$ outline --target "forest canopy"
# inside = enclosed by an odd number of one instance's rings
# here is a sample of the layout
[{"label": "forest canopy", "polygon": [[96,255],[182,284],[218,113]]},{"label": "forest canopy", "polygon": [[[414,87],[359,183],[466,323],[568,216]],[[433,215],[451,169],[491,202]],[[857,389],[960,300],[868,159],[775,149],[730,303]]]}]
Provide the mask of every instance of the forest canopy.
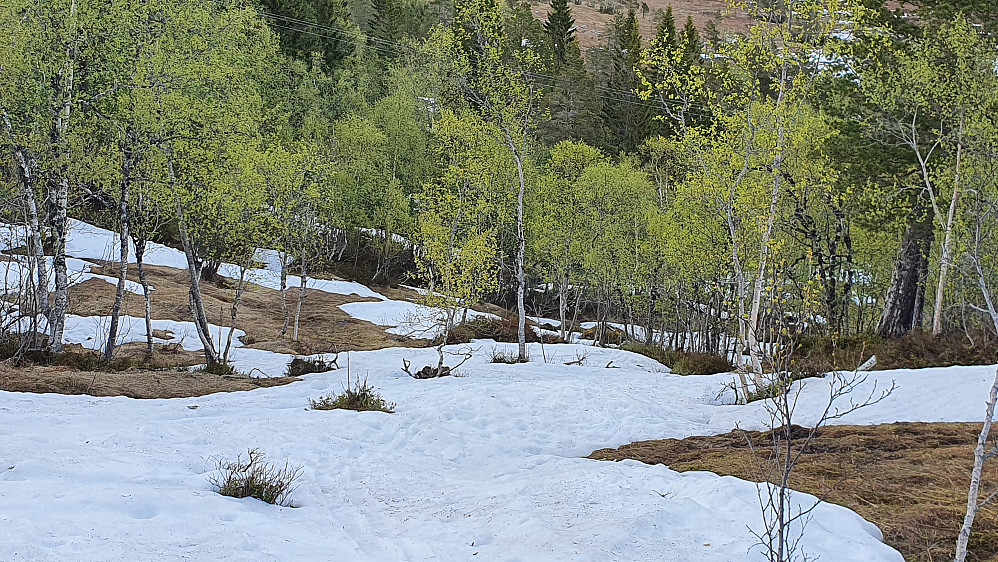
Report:
[{"label": "forest canopy", "polygon": [[[789,334],[836,338],[872,333],[894,339],[915,330],[995,335],[998,324],[992,293],[998,281],[998,81],[990,3],[927,0],[909,15],[859,0],[802,0],[741,6],[757,22],[747,34],[727,32],[722,19],[702,28],[675,20],[671,9],[648,15],[620,5],[599,46],[586,50],[579,45],[569,2],[552,0],[545,23],[535,18],[529,4],[482,0],[318,0],[89,2],[10,0],[0,8],[0,213],[4,222],[25,228],[32,278],[1,327],[59,352],[67,307],[66,226],[73,217],[109,227],[134,243],[140,275],[145,244],[159,241],[182,249],[187,259],[191,310],[209,364],[225,362],[231,342],[210,333],[199,289],[226,262],[248,270],[259,247],[278,251],[283,271],[303,278],[296,302],[282,302],[285,334],[296,339],[307,278],[335,273],[373,284],[414,283],[434,290],[435,305],[456,312],[482,302],[516,311],[522,361],[525,319],[550,317],[563,338],[583,320],[595,321],[597,342],[629,339],[686,352],[751,356],[751,371],[762,373],[769,343]],[[642,37],[638,18],[657,17],[654,37]],[[239,276],[232,319],[247,280]],[[129,244],[123,242],[118,258],[127,265]]]}]

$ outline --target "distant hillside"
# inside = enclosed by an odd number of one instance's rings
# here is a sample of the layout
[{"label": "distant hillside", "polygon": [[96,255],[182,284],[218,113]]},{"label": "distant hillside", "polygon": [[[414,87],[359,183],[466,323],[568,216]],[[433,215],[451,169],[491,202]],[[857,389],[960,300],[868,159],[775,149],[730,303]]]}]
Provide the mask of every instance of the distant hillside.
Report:
[{"label": "distant hillside", "polygon": [[[719,29],[734,32],[745,32],[752,24],[754,20],[743,11],[731,11],[726,0],[644,0],[649,10],[643,11],[641,3],[631,4],[635,9],[641,29],[643,39],[647,41],[654,35],[659,11],[664,11],[671,5],[678,26],[682,26],[690,15],[701,31],[709,20],[714,19]],[[617,13],[626,13],[629,7],[628,3],[615,0],[581,0],[581,3],[570,3],[577,28],[577,36],[583,49],[598,45],[605,36],[607,27],[613,18],[613,14],[600,12],[601,7],[613,7]],[[535,1],[530,2],[534,16],[540,20],[545,22],[549,9],[549,2]]]}]

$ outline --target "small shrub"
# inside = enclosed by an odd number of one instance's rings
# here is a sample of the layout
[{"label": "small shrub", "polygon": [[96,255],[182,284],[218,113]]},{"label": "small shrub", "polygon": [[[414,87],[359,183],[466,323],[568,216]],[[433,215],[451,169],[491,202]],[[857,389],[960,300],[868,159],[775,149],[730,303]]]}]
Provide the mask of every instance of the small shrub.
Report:
[{"label": "small shrub", "polygon": [[245,460],[240,454],[234,461],[217,460],[215,469],[219,474],[210,476],[208,480],[221,495],[237,498],[252,497],[271,504],[287,507],[293,507],[289,497],[298,487],[293,483],[302,473],[302,467],[290,465],[286,462],[283,466],[275,465],[264,460],[266,455],[257,449],[250,449]]},{"label": "small shrub", "polygon": [[496,364],[500,363],[505,364],[516,364],[520,362],[518,352],[511,349],[506,349],[497,347],[493,347],[490,353],[489,360],[490,358],[490,363]]},{"label": "small shrub", "polygon": [[727,358],[717,354],[691,353],[679,353],[678,358],[674,366],[671,367],[672,373],[682,375],[709,375],[730,372],[735,368]]},{"label": "small shrub", "polygon": [[237,376],[244,376],[240,372],[236,370],[234,366],[228,363],[215,363],[211,364],[207,364],[194,370],[198,372],[226,377]]},{"label": "small shrub", "polygon": [[746,399],[746,403],[775,398],[790,387],[793,382],[807,378],[818,377],[821,376],[811,372],[801,372],[795,371],[790,373],[785,380],[775,379],[768,380],[762,387],[758,387],[749,391]]},{"label": "small shrub", "polygon": [[593,327],[582,331],[580,335],[582,339],[588,339],[596,341],[598,339],[598,343],[602,345],[622,345],[628,338],[624,331],[612,326],[606,326],[601,335],[602,337],[597,339],[598,326]]},{"label": "small shrub", "polygon": [[[498,342],[509,343],[518,343],[518,319],[514,317],[496,318],[480,316],[454,326],[447,338],[447,343],[452,345],[457,344],[468,343],[474,339],[490,339]],[[528,325],[525,331],[525,338],[528,343],[536,343],[541,342],[549,344],[563,343],[560,337],[549,334],[540,337],[532,327]],[[439,343],[439,338],[433,343]]]},{"label": "small shrub", "polygon": [[324,357],[310,358],[303,358],[295,357],[289,364],[287,369],[286,376],[293,377],[299,377],[309,374],[327,372],[336,369],[338,366],[335,359],[332,361],[327,361]]},{"label": "small shrub", "polygon": [[101,353],[93,350],[71,348],[58,353],[45,350],[35,350],[25,352],[15,359],[18,366],[31,365],[45,365],[70,367],[75,370],[93,372],[115,372],[126,371],[137,366],[137,362],[127,358],[114,359],[110,362],[104,362]]},{"label": "small shrub", "polygon": [[19,356],[23,351],[21,343],[15,335],[8,335],[1,340],[0,341],[0,361],[4,361]]},{"label": "small shrub", "polygon": [[394,413],[395,403],[390,403],[383,399],[365,379],[363,382],[359,381],[351,387],[348,380],[348,385],[344,392],[337,395],[328,395],[315,400],[309,399],[311,409],[318,410],[348,409],[358,411],[379,411],[387,413]]},{"label": "small shrub", "polygon": [[627,342],[622,345],[621,349],[641,354],[657,361],[669,367],[673,374],[686,375],[710,375],[733,371],[734,367],[727,358],[718,354],[696,353],[665,349],[659,346],[651,344],[643,344],[635,342]]},{"label": "small shrub", "polygon": [[671,368],[678,360],[678,352],[666,349],[661,346],[654,344],[646,344],[631,341],[621,345],[620,349],[643,355],[659,362]]}]

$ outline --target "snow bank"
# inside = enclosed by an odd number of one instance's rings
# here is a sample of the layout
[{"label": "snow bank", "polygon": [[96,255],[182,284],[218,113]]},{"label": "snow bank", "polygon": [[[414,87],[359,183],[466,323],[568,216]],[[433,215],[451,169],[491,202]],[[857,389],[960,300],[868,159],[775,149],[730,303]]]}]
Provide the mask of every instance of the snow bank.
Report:
[{"label": "snow bank", "polygon": [[[707,473],[677,473],[664,467],[580,459],[596,448],[649,439],[728,432],[736,425],[761,428],[767,418],[760,405],[727,406],[721,390],[731,376],[683,377],[663,373],[654,361],[622,351],[570,345],[552,345],[531,347],[532,364],[492,365],[483,357],[495,342],[474,342],[481,351],[462,369],[465,376],[417,382],[400,372],[403,357],[418,366],[434,361],[433,349],[394,349],[350,354],[353,376],[366,376],[387,399],[397,403],[397,414],[306,411],[307,398],[341,390],[347,375],[342,371],[307,376],[304,382],[263,390],[179,400],[150,400],[0,393],[0,438],[5,444],[0,472],[0,560],[206,559],[233,560],[315,559],[381,560],[646,560],[701,561],[763,560],[748,529],[761,524],[754,483]],[[846,417],[839,423],[877,423],[897,421],[975,421],[994,369],[990,367],[874,372],[867,384],[897,382],[897,392],[881,403]],[[235,500],[214,495],[206,479],[217,456],[230,458],[252,446],[305,468],[294,509],[282,509],[251,500]],[[902,557],[881,543],[879,531],[846,508],[824,504],[815,511],[804,540],[805,550],[823,560],[899,561]],[[233,352],[237,367],[280,375],[290,356],[241,347]],[[820,407],[827,380],[806,380],[798,418],[803,421]],[[564,366],[582,352],[589,354],[586,366]],[[795,499],[807,508],[815,498],[798,493]]]},{"label": "snow bank", "polygon": [[[578,345],[530,345],[531,364],[489,364],[485,355],[497,343],[478,341],[448,351],[479,350],[458,376],[417,382],[401,372],[403,357],[417,368],[437,360],[432,349],[391,349],[350,354],[353,377],[365,376],[396,408],[397,413],[305,410],[308,398],[341,391],[347,380],[345,371],[308,375],[304,381],[281,387],[188,399],[148,400],[0,393],[0,560],[282,560],[421,561],[426,560],[763,561],[750,529],[761,526],[756,484],[742,480],[627,461],[615,463],[582,459],[593,450],[640,440],[723,433],[737,426],[761,430],[769,419],[763,404],[731,405],[730,375],[685,377],[668,374],[659,363],[629,352]],[[853,395],[859,399],[894,382],[898,387],[889,398],[834,422],[868,424],[901,421],[977,421],[994,367],[956,368],[875,372]],[[217,496],[206,481],[218,458],[229,459],[258,447],[277,461],[287,460],[304,468],[293,509]],[[825,503],[816,507],[802,544],[807,553],[827,561],[897,562],[901,555],[882,543],[879,530],[848,509]],[[428,327],[414,322],[435,312],[415,304],[390,300],[360,285],[331,281],[319,289],[376,298],[380,301],[342,305],[345,312],[399,332]],[[108,258],[114,234],[74,221],[71,253],[78,259]],[[282,375],[291,356],[238,346],[232,353],[237,369],[263,375]],[[803,380],[796,422],[806,425],[824,408],[828,379]],[[99,349],[105,317],[68,317],[66,339]],[[191,322],[153,321],[175,343],[192,350],[202,347]],[[150,251],[150,264],[184,267],[181,252],[160,246]],[[142,319],[124,317],[121,341],[143,341]],[[273,256],[261,255],[269,266],[253,272],[255,282],[274,283]],[[793,494],[804,508],[814,504],[812,495]],[[586,355],[583,366],[563,365]]]},{"label": "snow bank", "polygon": [[[389,327],[385,332],[410,337],[431,339],[435,337],[442,331],[439,326],[442,322],[444,311],[440,309],[410,302],[387,299],[381,302],[357,302],[340,305],[339,308],[354,318],[370,322],[377,325]],[[497,315],[468,310],[468,319],[479,318],[499,319]]]},{"label": "snow bank", "polygon": [[[70,233],[67,242],[67,255],[84,260],[117,260],[120,243],[118,234],[71,218],[69,224]],[[309,279],[308,288],[330,293],[386,300],[384,296],[359,283],[335,280]],[[266,267],[251,269],[248,274],[250,280],[258,285],[277,290],[280,286],[279,262],[274,252],[265,250],[256,254]],[[186,256],[179,250],[155,243],[148,243],[143,259],[148,265],[187,269]],[[23,230],[7,225],[0,225],[0,247],[6,249],[23,245]],[[239,277],[239,268],[231,264],[223,264],[218,272],[222,275],[234,279]],[[301,282],[298,276],[289,275],[287,281],[289,287],[298,287]],[[134,244],[130,244],[130,263],[135,263]],[[116,284],[117,279],[91,275]],[[135,292],[134,288],[137,284],[131,283],[128,290]]]}]

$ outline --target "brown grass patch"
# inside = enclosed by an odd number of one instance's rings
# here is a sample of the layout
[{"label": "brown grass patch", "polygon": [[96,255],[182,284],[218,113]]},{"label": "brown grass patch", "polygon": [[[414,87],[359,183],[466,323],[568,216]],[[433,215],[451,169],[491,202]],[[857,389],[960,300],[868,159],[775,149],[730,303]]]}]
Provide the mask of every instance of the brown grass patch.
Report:
[{"label": "brown grass patch", "polygon": [[63,366],[34,366],[14,368],[0,363],[0,390],[13,392],[54,393],[73,395],[112,396],[123,396],[142,399],[195,397],[220,392],[244,391],[283,385],[300,379],[292,377],[254,378],[243,376],[218,376],[200,372],[135,370],[122,372],[86,372]]},{"label": "brown grass patch", "polygon": [[792,360],[797,370],[821,373],[833,370],[853,370],[873,355],[877,356],[876,370],[895,369],[914,369],[960,365],[989,365],[998,363],[998,339],[993,334],[983,331],[971,334],[970,338],[962,332],[949,332],[934,336],[928,332],[915,331],[896,339],[885,339],[873,334],[861,334],[837,338],[805,336],[799,339],[800,348],[795,351]]},{"label": "brown grass patch", "polygon": [[[401,346],[424,346],[426,341],[409,339],[386,333],[382,327],[352,317],[337,307],[342,304],[375,300],[354,295],[338,295],[311,289],[303,305],[298,344],[290,341],[290,335],[279,336],[283,322],[279,291],[250,284],[241,301],[237,319],[237,328],[246,332],[245,345],[250,347],[286,353],[324,353],[333,350],[370,350]],[[190,322],[187,272],[167,267],[147,266],[147,277],[154,290],[152,294],[152,318]],[[102,280],[92,279],[70,288],[70,313],[88,316],[109,314],[114,300],[114,286]],[[229,309],[234,293],[233,289],[203,282],[202,295],[209,321],[216,325],[229,326]],[[140,318],[144,313],[143,296],[127,292],[123,314]],[[116,276],[116,268],[94,266],[92,271],[105,275]],[[288,292],[289,306],[293,306],[298,290],[292,289]],[[136,267],[129,267],[129,280],[138,281]]]},{"label": "brown grass patch", "polygon": [[[827,493],[827,501],[846,506],[881,528],[887,544],[898,550],[906,560],[923,562],[952,560],[956,538],[965,512],[974,447],[980,428],[979,424],[937,423],[896,423],[877,426],[830,426],[821,429],[811,448],[804,454],[791,479],[791,488],[820,496]],[[746,439],[751,439],[762,459],[771,453],[770,441],[764,433],[735,431],[724,435],[636,442],[616,449],[600,449],[588,457],[603,460],[635,459],[650,464],[665,464],[676,471],[703,470],[759,482],[762,477]],[[968,561],[998,560],[998,509],[992,506],[978,514],[971,540]],[[998,462],[992,461],[984,470],[982,490],[991,490],[998,485]]]}]

